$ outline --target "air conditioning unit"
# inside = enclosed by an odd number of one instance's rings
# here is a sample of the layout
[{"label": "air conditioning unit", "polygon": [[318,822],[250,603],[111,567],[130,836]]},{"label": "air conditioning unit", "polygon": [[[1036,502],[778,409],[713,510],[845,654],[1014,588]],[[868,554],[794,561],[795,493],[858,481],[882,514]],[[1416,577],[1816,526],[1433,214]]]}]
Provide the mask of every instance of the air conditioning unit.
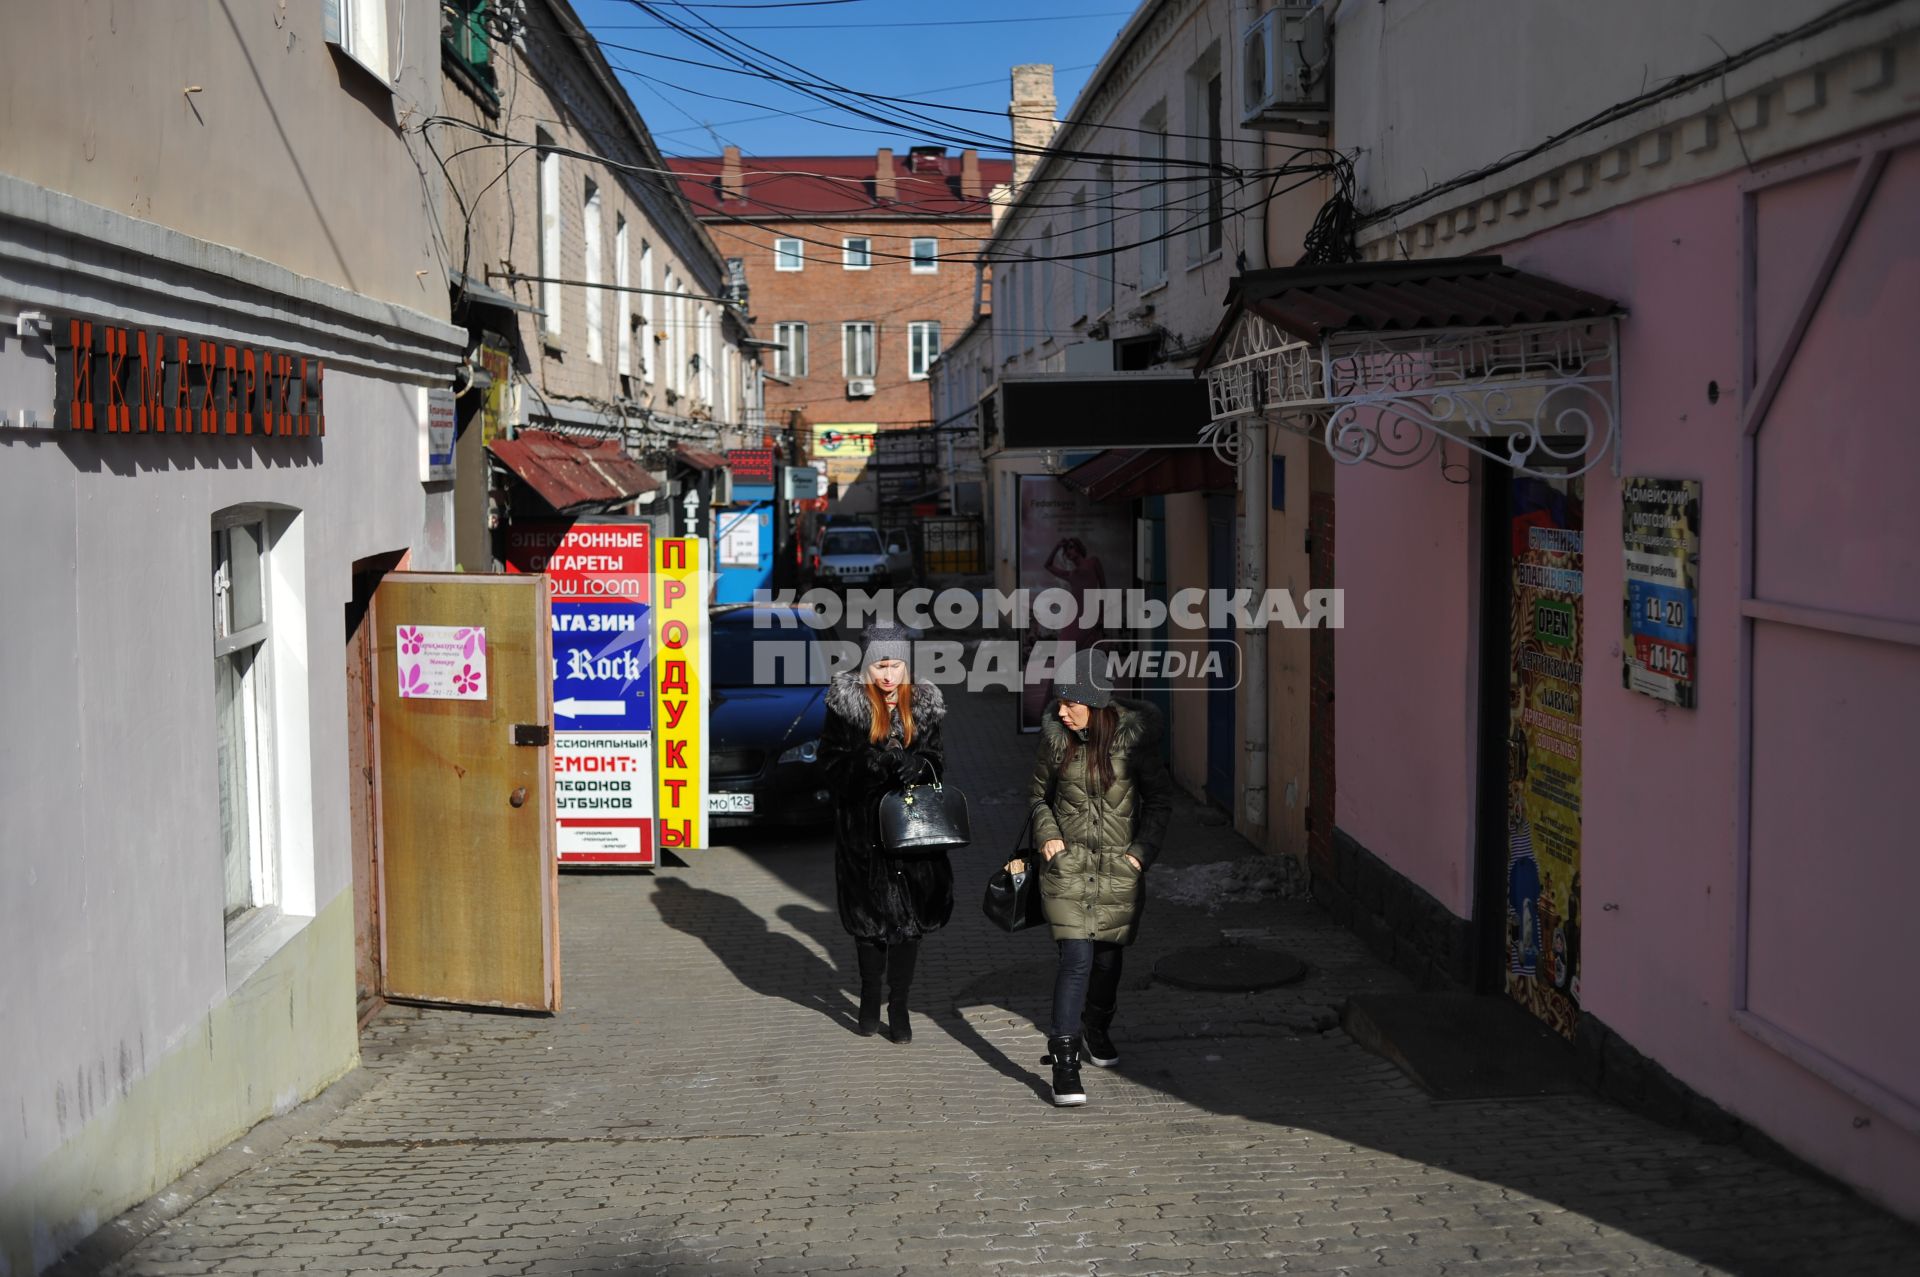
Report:
[{"label": "air conditioning unit", "polygon": [[733,504],[733,477],[730,470],[720,469],[712,473],[708,503],[713,506],[724,506]]},{"label": "air conditioning unit", "polygon": [[875,396],[877,389],[876,382],[872,379],[850,379],[847,384],[847,394],[849,398],[862,398]]},{"label": "air conditioning unit", "polygon": [[1293,0],[1261,15],[1243,31],[1241,44],[1243,98],[1241,120],[1242,126],[1285,128],[1300,132],[1326,133],[1330,126],[1331,98],[1330,91],[1331,58],[1324,12],[1317,0],[1309,4]]}]

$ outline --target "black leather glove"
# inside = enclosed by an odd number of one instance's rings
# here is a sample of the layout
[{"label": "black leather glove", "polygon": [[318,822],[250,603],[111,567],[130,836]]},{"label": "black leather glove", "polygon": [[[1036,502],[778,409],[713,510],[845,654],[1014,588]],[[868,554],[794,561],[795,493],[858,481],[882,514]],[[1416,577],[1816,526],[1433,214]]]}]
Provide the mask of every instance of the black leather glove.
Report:
[{"label": "black leather glove", "polygon": [[928,770],[925,759],[916,754],[903,750],[893,756],[896,777],[902,785],[913,785],[922,783],[922,779]]}]

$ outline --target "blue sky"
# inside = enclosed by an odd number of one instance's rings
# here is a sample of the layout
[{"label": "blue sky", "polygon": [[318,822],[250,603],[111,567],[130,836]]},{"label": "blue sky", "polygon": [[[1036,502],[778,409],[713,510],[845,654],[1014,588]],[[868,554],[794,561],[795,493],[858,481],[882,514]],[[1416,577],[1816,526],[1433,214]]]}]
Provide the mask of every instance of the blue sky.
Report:
[{"label": "blue sky", "polygon": [[[706,22],[825,81],[870,93],[919,98],[940,105],[918,109],[955,131],[970,130],[1004,140],[1011,65],[1050,62],[1056,67],[1056,91],[1063,115],[1132,10],[1126,0],[972,0],[966,5],[918,0],[735,0],[729,5],[647,1],[658,13],[705,32]],[[716,69],[721,55],[665,25],[629,0],[574,0],[577,13],[593,31],[662,148],[669,155],[715,154],[727,142],[752,155],[865,153],[886,145],[900,152],[915,144],[966,145],[956,137],[932,137],[933,125],[918,130],[865,120],[831,108],[785,85]],[[892,118],[914,108],[888,104],[871,109]],[[983,154],[1004,153],[1004,147],[978,141]],[[975,108],[993,115],[968,115],[951,107]]]}]

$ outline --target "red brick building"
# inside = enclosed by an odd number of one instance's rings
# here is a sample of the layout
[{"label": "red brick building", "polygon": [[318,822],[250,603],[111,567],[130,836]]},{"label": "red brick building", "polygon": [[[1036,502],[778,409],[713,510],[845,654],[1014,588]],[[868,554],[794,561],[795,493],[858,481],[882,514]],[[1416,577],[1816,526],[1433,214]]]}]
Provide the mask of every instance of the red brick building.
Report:
[{"label": "red brick building", "polygon": [[739,259],[759,337],[785,345],[768,360],[767,420],[785,422],[797,408],[812,425],[816,438],[799,440],[800,454],[846,463],[843,484],[853,477],[862,437],[880,429],[929,425],[932,415],[926,372],[936,354],[961,334],[973,316],[976,288],[975,254],[992,227],[992,190],[1011,181],[1012,161],[919,146],[898,157],[889,148],[863,156],[746,157],[730,146],[722,157],[672,159],[683,190],[727,258]]}]

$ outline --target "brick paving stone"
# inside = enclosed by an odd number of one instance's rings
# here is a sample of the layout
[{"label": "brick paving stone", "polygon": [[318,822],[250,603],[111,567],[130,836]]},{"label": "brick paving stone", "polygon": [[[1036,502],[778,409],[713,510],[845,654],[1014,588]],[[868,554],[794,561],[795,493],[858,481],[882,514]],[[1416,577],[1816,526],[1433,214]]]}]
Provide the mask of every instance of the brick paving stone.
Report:
[{"label": "brick paving stone", "polygon": [[[818,835],[741,835],[656,875],[568,874],[560,885],[567,1010],[549,1019],[390,1007],[364,1031],[361,1056],[374,1085],[311,1135],[269,1152],[112,1265],[114,1277],[215,1273],[703,1274],[847,1272],[882,1277],[941,1272],[1099,1277],[1401,1271],[1479,1277],[1524,1273],[1880,1274],[1908,1270],[1920,1236],[1836,1188],[1649,1122],[1588,1096],[1439,1105],[1338,1029],[1338,1008],[1352,995],[1408,989],[1406,981],[1303,900],[1226,903],[1215,913],[1152,901],[1122,984],[1118,1070],[1087,1069],[1088,1107],[1059,1111],[1046,1104],[1042,1038],[1053,952],[1043,936],[1000,934],[977,913],[982,881],[1024,822],[1024,778],[1035,740],[1013,734],[1010,697],[958,698],[947,732],[951,773],[972,803],[978,847],[954,857],[959,897],[953,924],[924,946],[912,1045],[855,1037],[852,948],[834,915],[830,843]],[[1173,949],[1226,943],[1230,935],[1295,952],[1311,965],[1305,981],[1261,994],[1207,995],[1155,985],[1153,959]],[[1226,827],[1203,824],[1181,798],[1164,863],[1177,866],[1252,854]]]}]

